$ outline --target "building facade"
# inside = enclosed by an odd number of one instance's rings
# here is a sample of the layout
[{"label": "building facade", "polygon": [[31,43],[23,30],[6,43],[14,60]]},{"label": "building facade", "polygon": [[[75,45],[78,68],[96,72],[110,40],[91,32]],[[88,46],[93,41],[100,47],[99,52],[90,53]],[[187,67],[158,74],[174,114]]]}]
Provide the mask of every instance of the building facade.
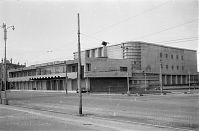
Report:
[{"label": "building facade", "polygon": [[[164,86],[185,85],[189,83],[193,83],[197,82],[197,54],[196,50],[183,49],[149,43],[143,42],[130,42],[132,41],[110,46],[105,46],[86,50],[82,52],[82,58],[91,58],[106,57],[112,59],[116,58],[119,59],[124,59],[128,60],[131,64],[132,76],[130,79],[130,85],[133,87],[153,87],[160,85],[160,78],[162,78],[162,83]],[[77,53],[74,53],[74,59],[77,59]]]},{"label": "building facade", "polygon": [[[129,88],[130,90],[137,89],[149,89],[160,86],[160,81],[165,86],[188,85],[189,82],[193,83],[197,81],[197,64],[196,51],[192,50],[177,48],[142,42],[126,42],[120,44],[109,46],[105,44],[101,47],[94,48],[86,50],[81,52],[82,65],[81,66],[81,86],[82,88],[92,92],[126,92]],[[76,51],[74,54],[74,60],[60,61],[41,64],[31,66],[23,68],[9,70],[9,82],[13,84],[15,89],[44,90],[60,90],[77,91],[77,79],[78,55]]]},{"label": "building facade", "polygon": [[[3,89],[4,74],[4,62],[2,58],[0,65],[0,90]],[[7,70],[20,68],[24,68],[26,66],[24,65],[23,65],[12,63],[12,59],[9,61],[8,59],[6,64],[7,66]]]},{"label": "building facade", "polygon": [[[9,82],[14,85],[14,89],[25,90],[65,90],[67,87],[67,91],[77,91],[77,71],[78,65],[77,60],[69,60],[67,61],[62,61],[40,64],[36,65],[19,69],[15,69],[9,70]],[[89,58],[82,61],[82,68],[81,75],[82,73],[81,83],[81,87],[91,92],[98,92],[105,91],[118,92],[127,91],[127,77],[131,77],[132,73],[129,66],[129,62],[126,60],[117,59],[97,58]]]}]

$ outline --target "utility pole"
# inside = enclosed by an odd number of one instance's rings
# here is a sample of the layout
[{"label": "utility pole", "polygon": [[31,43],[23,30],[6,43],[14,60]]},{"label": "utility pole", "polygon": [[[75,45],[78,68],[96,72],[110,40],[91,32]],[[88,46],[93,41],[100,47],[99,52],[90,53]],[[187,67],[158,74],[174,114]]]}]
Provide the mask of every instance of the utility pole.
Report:
[{"label": "utility pole", "polygon": [[190,88],[190,72],[188,72],[189,76],[189,93],[191,91]]},{"label": "utility pole", "polygon": [[0,70],[1,68],[0,73],[0,104],[2,104],[2,98],[1,94],[3,87],[3,82],[2,84],[3,76],[3,60],[2,58],[1,65]]},{"label": "utility pole", "polygon": [[159,75],[160,79],[159,77],[160,81],[160,90],[162,95],[163,93],[162,80],[162,60],[160,60],[160,77]]},{"label": "utility pole", "polygon": [[8,28],[4,22],[2,27],[4,30],[4,34],[5,48],[4,64],[4,98],[2,98],[2,103],[5,103],[3,104],[8,105],[7,94],[6,92],[7,88],[7,62],[6,58],[7,60],[6,55],[6,47],[7,35],[7,31],[10,27],[11,28],[14,30],[15,29],[14,26],[9,26]]},{"label": "utility pole", "polygon": [[146,90],[146,72],[144,73],[145,85],[145,92]]},{"label": "utility pole", "polygon": [[81,83],[81,55],[80,40],[80,23],[79,12],[78,14],[78,84],[77,82],[78,86],[79,96],[80,97],[79,106],[79,114],[81,117],[82,113],[82,98]]}]

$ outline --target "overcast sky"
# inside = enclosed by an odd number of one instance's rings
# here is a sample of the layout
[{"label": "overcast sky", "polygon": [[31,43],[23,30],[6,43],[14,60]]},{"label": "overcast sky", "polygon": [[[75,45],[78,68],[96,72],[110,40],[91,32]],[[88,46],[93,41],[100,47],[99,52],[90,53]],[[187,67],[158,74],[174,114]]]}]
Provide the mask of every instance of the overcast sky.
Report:
[{"label": "overcast sky", "polygon": [[[110,42],[110,45],[117,44],[127,41],[142,41],[189,49],[198,50],[198,0],[105,0],[57,0],[0,0],[0,25],[4,22],[8,25],[14,25],[16,29],[12,32],[11,28],[8,32],[7,49],[7,55],[8,59],[12,58],[14,62],[27,63],[27,65],[59,60],[73,59],[73,52],[77,51],[77,13],[80,13],[81,37],[81,48],[84,49],[101,46],[101,41],[106,41]],[[4,50],[3,31],[1,28],[0,33],[0,58],[4,57]]]}]

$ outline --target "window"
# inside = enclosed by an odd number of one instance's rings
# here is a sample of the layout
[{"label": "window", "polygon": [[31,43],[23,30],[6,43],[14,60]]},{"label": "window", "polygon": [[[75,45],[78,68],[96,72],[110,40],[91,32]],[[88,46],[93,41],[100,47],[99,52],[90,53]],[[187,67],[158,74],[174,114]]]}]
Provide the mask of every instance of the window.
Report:
[{"label": "window", "polygon": [[98,57],[102,57],[102,48],[98,48]]},{"label": "window", "polygon": [[166,69],[168,70],[168,65],[166,65]]},{"label": "window", "polygon": [[178,55],[176,55],[176,59],[178,59]]},{"label": "window", "polygon": [[182,66],[182,70],[184,70],[184,66]]},{"label": "window", "polygon": [[165,54],[166,58],[168,58],[168,54]]},{"label": "window", "polygon": [[134,61],[134,64],[136,64],[136,61]]},{"label": "window", "polygon": [[91,71],[91,65],[92,64],[88,63],[86,65],[86,71]]},{"label": "window", "polygon": [[179,70],[179,66],[177,66],[177,70]]},{"label": "window", "polygon": [[160,58],[162,58],[162,53],[160,53]]},{"label": "window", "polygon": [[120,71],[127,72],[127,67],[120,67]]},{"label": "window", "polygon": [[173,71],[174,67],[174,66],[172,65],[171,67]]},{"label": "window", "polygon": [[173,55],[171,53],[171,59],[173,59]]},{"label": "window", "polygon": [[92,52],[92,56],[90,57],[95,58],[95,49],[93,49]]},{"label": "window", "polygon": [[160,67],[161,65],[161,69],[163,69],[163,65],[161,63]]},{"label": "window", "polygon": [[181,56],[181,60],[183,60],[183,56]]},{"label": "window", "polygon": [[71,68],[71,72],[76,72],[76,66],[72,66]]},{"label": "window", "polygon": [[90,50],[87,50],[86,53],[86,57],[88,57],[89,59],[90,55]]}]

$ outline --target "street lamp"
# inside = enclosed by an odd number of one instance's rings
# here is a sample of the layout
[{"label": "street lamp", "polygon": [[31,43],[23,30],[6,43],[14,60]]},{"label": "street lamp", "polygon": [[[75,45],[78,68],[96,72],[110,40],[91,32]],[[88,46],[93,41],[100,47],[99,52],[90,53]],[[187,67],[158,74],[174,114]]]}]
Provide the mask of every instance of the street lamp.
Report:
[{"label": "street lamp", "polygon": [[2,103],[5,103],[3,104],[8,105],[7,94],[6,95],[7,85],[7,67],[6,62],[7,64],[6,57],[6,46],[7,34],[7,30],[10,28],[12,28],[14,31],[15,27],[13,26],[9,26],[7,27],[5,23],[2,24],[4,25],[0,27],[3,28],[4,32],[4,37],[5,45],[5,49],[4,64],[4,89],[5,95],[4,93],[4,98],[2,98]]}]

